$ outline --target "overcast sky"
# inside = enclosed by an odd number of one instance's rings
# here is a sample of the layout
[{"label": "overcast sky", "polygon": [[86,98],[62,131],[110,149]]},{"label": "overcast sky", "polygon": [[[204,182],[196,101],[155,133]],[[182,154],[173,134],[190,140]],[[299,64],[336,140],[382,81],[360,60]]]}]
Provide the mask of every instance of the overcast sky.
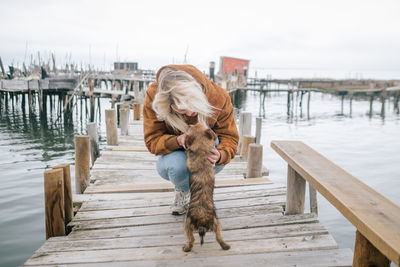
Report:
[{"label": "overcast sky", "polygon": [[209,61],[219,61],[219,56],[232,56],[251,60],[249,68],[261,71],[295,69],[332,70],[341,72],[388,71],[400,77],[400,0],[328,1],[318,0],[270,1],[232,1],[205,0],[201,1],[180,0],[102,1],[53,1],[49,0],[33,1],[14,0],[2,1],[0,11],[1,24],[0,29],[0,54],[5,64],[22,64],[23,61],[30,62],[30,54],[35,54],[39,51],[46,60],[51,52],[55,53],[58,64],[63,64],[67,61],[90,63],[101,68],[110,67],[112,62],[116,60],[139,62],[141,68],[157,69],[163,65],[171,63],[183,63],[185,55],[187,62],[203,69],[208,68]]}]

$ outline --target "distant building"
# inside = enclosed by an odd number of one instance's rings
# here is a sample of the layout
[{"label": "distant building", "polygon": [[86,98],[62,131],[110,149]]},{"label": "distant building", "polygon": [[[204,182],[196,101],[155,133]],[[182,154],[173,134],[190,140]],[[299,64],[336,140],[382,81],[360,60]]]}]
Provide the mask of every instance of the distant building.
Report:
[{"label": "distant building", "polygon": [[136,62],[114,62],[114,70],[117,71],[134,71],[138,70],[138,63]]},{"label": "distant building", "polygon": [[234,74],[238,75],[239,74],[246,76],[248,75],[249,64],[249,60],[223,56],[221,57],[220,58],[220,68],[219,73],[222,74]]}]

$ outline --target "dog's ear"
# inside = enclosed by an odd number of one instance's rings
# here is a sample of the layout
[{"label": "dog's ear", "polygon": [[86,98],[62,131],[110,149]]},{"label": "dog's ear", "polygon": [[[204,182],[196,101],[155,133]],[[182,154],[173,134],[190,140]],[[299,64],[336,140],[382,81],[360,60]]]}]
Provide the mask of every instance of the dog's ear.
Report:
[{"label": "dog's ear", "polygon": [[215,133],[211,129],[207,129],[205,132],[205,136],[210,139],[212,140],[216,140],[217,137]]},{"label": "dog's ear", "polygon": [[188,148],[191,146],[194,140],[194,136],[192,135],[187,135],[185,139],[185,147]]}]

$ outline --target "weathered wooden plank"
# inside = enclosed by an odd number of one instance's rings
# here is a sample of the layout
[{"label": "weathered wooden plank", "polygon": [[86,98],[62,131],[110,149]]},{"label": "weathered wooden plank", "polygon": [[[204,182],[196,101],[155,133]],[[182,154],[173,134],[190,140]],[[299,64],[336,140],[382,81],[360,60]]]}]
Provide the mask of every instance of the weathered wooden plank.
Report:
[{"label": "weathered wooden plank", "polygon": [[[352,253],[351,249],[332,249],[328,250],[299,251],[270,253],[251,254],[237,255],[223,255],[199,258],[188,258],[184,257],[180,259],[157,260],[113,262],[113,266],[119,267],[124,266],[149,267],[150,266],[202,266],[228,266],[232,267],[253,266],[278,266],[282,267],[297,266],[311,267],[322,266],[351,266],[352,258]],[[109,266],[109,263],[87,263],[85,264],[79,264],[79,266],[86,267],[100,267]],[[74,263],[69,266],[76,266]]]},{"label": "weathered wooden plank", "polygon": [[[113,249],[141,247],[153,247],[173,245],[183,245],[186,240],[183,229],[181,226],[180,233],[167,235],[158,235],[138,237],[115,238],[84,240],[63,240],[59,239],[53,242],[46,242],[37,252],[42,252],[70,251],[85,250],[108,249]],[[286,225],[267,227],[240,229],[225,231],[223,231],[224,240],[229,242],[234,241],[265,239],[289,237],[302,236],[310,236],[327,234],[325,227],[318,223],[314,223],[312,224],[302,224]],[[205,238],[205,244],[215,242],[215,234],[212,232],[207,232]]]},{"label": "weathered wooden plank", "polygon": [[2,80],[2,89],[4,90],[17,92],[20,91],[28,90],[28,81],[24,80]]},{"label": "weathered wooden plank", "polygon": [[322,195],[342,213],[375,247],[396,264],[400,264],[400,207],[371,188],[302,142],[296,141],[272,141],[271,145],[274,150],[285,159],[291,167],[305,179]]},{"label": "weathered wooden plank", "polygon": [[[163,192],[170,191],[174,190],[174,186],[168,182],[161,182],[157,184],[139,184],[133,185],[129,184],[117,185],[103,185],[93,186],[87,187],[84,193],[86,194],[105,193],[122,193],[145,192]],[[215,187],[229,187],[242,185],[241,186],[260,184],[263,184],[271,181],[267,178],[259,177],[261,178],[226,180],[216,180]]]},{"label": "weathered wooden plank", "polygon": [[236,241],[230,242],[231,249],[226,251],[221,250],[217,241],[203,246],[195,245],[192,252],[188,253],[182,252],[182,245],[170,246],[139,248],[120,249],[104,250],[72,251],[48,253],[35,253],[30,260],[28,260],[24,265],[55,264],[62,264],[121,261],[138,260],[163,260],[180,258],[184,257],[189,258],[207,257],[214,256],[256,253],[279,252],[283,252],[303,250],[332,249],[337,248],[337,244],[330,235],[316,235],[309,238],[301,237],[294,237],[271,239],[244,241]]},{"label": "weathered wooden plank", "polygon": [[77,84],[77,80],[75,79],[49,79],[49,88],[54,89],[73,89],[75,88]]},{"label": "weathered wooden plank", "polygon": [[[169,205],[161,206],[142,207],[130,208],[113,209],[103,210],[96,210],[86,211],[83,209],[75,216],[74,220],[91,220],[96,219],[115,218],[119,218],[137,216],[143,216],[165,214],[170,214],[170,204],[172,203],[172,199]],[[240,199],[225,201],[216,201],[215,205],[217,209],[230,209],[240,207],[256,206],[265,205],[276,205],[274,206],[284,205],[285,201],[285,195],[279,195],[263,198],[257,198],[249,199],[246,201]]]},{"label": "weathered wooden plank", "polygon": [[[139,226],[170,223],[179,222],[183,223],[184,219],[184,216],[169,216],[169,214],[164,214],[160,215],[153,215],[137,217],[124,217],[110,218],[91,220],[78,220],[72,221],[69,225],[70,228],[74,227],[74,230],[89,230],[105,228],[113,228],[124,227]],[[267,206],[260,206],[240,207],[233,209],[219,209],[217,212],[219,218],[230,218],[235,217],[250,216],[258,214],[269,215],[273,213],[281,215],[283,214],[282,206],[274,205],[269,205]]]},{"label": "weathered wooden plank", "polygon": [[[113,152],[114,151],[129,151],[142,152],[146,152],[147,150],[147,148],[138,146],[123,146],[121,147],[115,147],[111,148]],[[124,143],[122,142],[121,142],[122,144]]]},{"label": "weathered wooden plank", "polygon": [[[79,210],[81,211],[99,210],[116,209],[134,208],[143,207],[152,207],[167,206],[171,205],[173,198],[150,198],[134,200],[128,200],[106,201],[96,201],[84,202]],[[286,195],[286,190],[281,188],[267,191],[263,190],[257,191],[247,191],[218,194],[214,194],[214,202],[220,201],[237,200],[243,200],[245,203],[248,199],[265,197],[266,198],[272,196],[282,195],[282,196]]]},{"label": "weathered wooden plank", "polygon": [[[153,235],[164,235],[182,233],[183,221],[181,222],[164,224],[160,225],[159,224],[128,227],[98,229],[94,230],[73,231],[66,237],[69,239],[83,239],[102,238],[127,237]],[[292,224],[308,223],[317,221],[317,218],[310,214],[294,215],[283,216],[280,214],[272,213],[274,214],[257,214],[257,215],[229,218],[221,218],[220,222],[223,230],[228,230],[249,228],[269,226],[277,225]]]},{"label": "weathered wooden plank", "polygon": [[[93,170],[92,173],[91,179],[95,181],[95,185],[108,185],[131,184],[131,185],[138,184],[147,184],[168,183],[165,179],[161,178],[159,174],[154,170],[140,170],[142,169],[134,170],[119,170],[112,169],[108,170]],[[215,179],[218,181],[224,180],[243,179],[243,174],[230,174],[226,172],[222,172],[217,174]]]},{"label": "weathered wooden plank", "polygon": [[[130,200],[142,200],[158,198],[167,198],[172,199],[175,194],[171,191],[167,192],[157,192],[137,193],[133,194],[129,193],[111,194],[73,194],[73,201],[76,203],[81,203],[85,201],[97,201]],[[253,185],[249,185],[245,187],[246,192],[257,191],[263,191],[268,192],[272,190],[285,189],[285,185],[276,183],[263,183],[265,184]],[[223,187],[215,188],[214,195],[219,194],[241,192],[244,190],[242,186],[238,186],[236,187]]]}]

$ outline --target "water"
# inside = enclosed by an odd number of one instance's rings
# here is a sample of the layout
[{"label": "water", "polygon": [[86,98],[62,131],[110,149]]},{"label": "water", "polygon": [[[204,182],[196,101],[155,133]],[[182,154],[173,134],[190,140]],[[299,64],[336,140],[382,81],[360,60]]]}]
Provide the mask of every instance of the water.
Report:
[{"label": "water", "polygon": [[[84,129],[86,112],[85,105],[77,106],[73,116],[74,124],[64,123],[62,119],[57,122],[58,114],[54,109],[52,114],[48,114],[46,119],[41,119],[37,108],[31,116],[27,109],[21,109],[21,98],[13,107],[9,99],[7,110],[4,100],[0,103],[0,218],[0,266],[16,266],[24,263],[45,241],[44,196],[43,171],[59,164],[67,163],[71,164],[71,174],[74,175],[74,135],[86,133]],[[101,144],[104,144],[104,128],[101,122]],[[106,106],[108,100],[102,100]],[[56,96],[55,101],[59,103]]]},{"label": "water", "polygon": [[[269,146],[271,140],[282,139],[301,140],[394,202],[400,205],[400,163],[400,118],[393,110],[393,103],[385,103],[385,116],[381,117],[381,104],[376,100],[373,105],[373,113],[369,114],[369,101],[365,99],[353,100],[351,117],[349,113],[349,100],[345,100],[343,114],[341,110],[341,99],[335,96],[312,93],[309,120],[304,104],[302,113],[297,104],[292,115],[287,115],[286,94],[271,93],[265,101],[265,116],[263,120],[262,137],[264,165],[269,168],[271,181],[285,183],[287,165]],[[78,104],[73,113],[73,125],[57,121],[57,112],[47,116],[46,120],[41,120],[37,110],[32,117],[25,109],[25,115],[19,102],[12,110],[11,100],[6,111],[4,100],[0,106],[0,266],[14,266],[22,264],[45,242],[43,175],[44,170],[61,163],[74,163],[74,154],[73,138],[75,134],[85,134],[86,108]],[[320,220],[328,229],[338,242],[340,247],[353,247],[355,230],[340,213],[318,194],[319,214]],[[249,92],[237,106],[243,110],[252,112],[254,117],[259,115],[259,94]],[[105,140],[104,108],[110,108],[109,100],[101,99],[102,112],[97,111],[96,119],[100,124],[99,136],[103,147]],[[71,173],[74,177],[74,166],[71,164]]]},{"label": "water", "polygon": [[[400,205],[400,116],[393,111],[393,102],[385,103],[385,115],[381,114],[382,104],[378,101],[373,102],[372,114],[370,112],[370,103],[368,99],[352,100],[352,112],[350,116],[350,100],[345,99],[342,113],[341,98],[336,96],[319,93],[312,93],[310,108],[310,119],[307,119],[306,104],[303,104],[303,118],[300,118],[301,111],[298,105],[293,112],[293,117],[287,115],[287,93],[272,93],[265,101],[265,115],[263,120],[261,144],[263,144],[263,163],[270,171],[270,179],[275,182],[286,183],[287,164],[270,146],[271,140],[300,140],[308,145],[395,203]],[[318,202],[319,218],[341,247],[347,247],[354,248],[355,229],[328,201],[318,194]],[[241,109],[252,112],[254,117],[260,115],[259,107],[260,97],[258,93],[248,93]],[[255,125],[255,118],[252,124]]]}]

